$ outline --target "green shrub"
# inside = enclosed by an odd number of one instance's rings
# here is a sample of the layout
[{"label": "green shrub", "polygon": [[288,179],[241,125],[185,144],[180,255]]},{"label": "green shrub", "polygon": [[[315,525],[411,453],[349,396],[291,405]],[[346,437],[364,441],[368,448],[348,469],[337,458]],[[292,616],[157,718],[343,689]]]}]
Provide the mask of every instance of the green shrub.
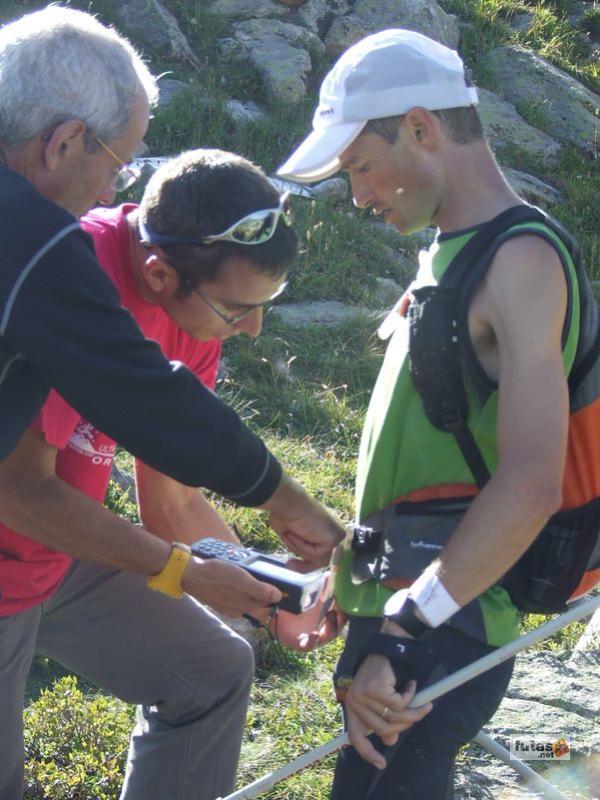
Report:
[{"label": "green shrub", "polygon": [[67,676],[55,682],[52,689],[43,690],[38,700],[27,708],[24,715],[25,763],[25,800],[115,800],[119,797],[132,722],[132,711],[120,701],[101,695],[86,697],[78,687],[77,677]]}]

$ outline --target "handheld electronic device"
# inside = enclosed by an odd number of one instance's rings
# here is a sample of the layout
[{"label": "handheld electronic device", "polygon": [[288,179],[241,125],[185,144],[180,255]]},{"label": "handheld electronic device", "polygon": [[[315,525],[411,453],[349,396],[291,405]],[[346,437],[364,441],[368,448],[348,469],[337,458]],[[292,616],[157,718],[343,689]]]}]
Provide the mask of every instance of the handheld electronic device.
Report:
[{"label": "handheld electronic device", "polygon": [[298,614],[308,610],[316,603],[324,583],[325,575],[321,569],[307,573],[299,573],[287,567],[285,560],[266,554],[254,549],[243,547],[211,537],[198,540],[191,546],[192,554],[204,559],[217,558],[241,567],[250,573],[253,577],[276,586],[283,594],[282,600],[278,605],[279,609]]}]

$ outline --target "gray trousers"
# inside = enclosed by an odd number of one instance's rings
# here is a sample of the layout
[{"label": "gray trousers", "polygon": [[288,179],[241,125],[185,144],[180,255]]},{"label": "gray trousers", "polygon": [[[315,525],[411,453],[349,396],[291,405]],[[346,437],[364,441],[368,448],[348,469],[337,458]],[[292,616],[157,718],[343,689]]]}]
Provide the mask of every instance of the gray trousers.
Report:
[{"label": "gray trousers", "polygon": [[254,665],[251,646],[197,602],[186,596],[178,602],[146,588],[144,577],[76,561],[54,595],[41,605],[9,617],[0,617],[0,800],[21,800],[23,789],[23,731],[22,716],[25,683],[35,651],[47,655],[126,702],[140,705],[137,723],[133,732],[121,800],[212,800],[232,792]]}]

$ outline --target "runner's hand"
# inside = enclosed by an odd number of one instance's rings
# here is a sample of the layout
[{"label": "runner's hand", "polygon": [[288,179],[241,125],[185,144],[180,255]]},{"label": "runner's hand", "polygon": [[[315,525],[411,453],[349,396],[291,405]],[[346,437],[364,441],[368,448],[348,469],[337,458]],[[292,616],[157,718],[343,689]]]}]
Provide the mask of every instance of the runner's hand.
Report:
[{"label": "runner's hand", "polygon": [[[278,611],[269,622],[269,628],[274,637],[285,646],[301,652],[308,652],[324,645],[341,634],[343,628],[347,620],[347,616],[336,606],[331,583],[334,579],[331,572],[327,571],[319,599],[312,608],[300,614],[294,614],[284,611]],[[295,559],[290,559],[285,566],[300,572],[307,572],[313,566]]]},{"label": "runner's hand", "polygon": [[344,703],[346,712],[348,733],[351,742],[361,757],[377,768],[383,769],[387,766],[383,756],[377,752],[368,738],[370,733],[375,732],[385,744],[392,745],[397,741],[398,735],[409,728],[429,713],[433,707],[431,703],[416,709],[407,708],[416,693],[416,682],[410,679],[401,692],[395,691],[396,677],[388,659],[379,655],[369,655],[361,665],[346,695]]}]

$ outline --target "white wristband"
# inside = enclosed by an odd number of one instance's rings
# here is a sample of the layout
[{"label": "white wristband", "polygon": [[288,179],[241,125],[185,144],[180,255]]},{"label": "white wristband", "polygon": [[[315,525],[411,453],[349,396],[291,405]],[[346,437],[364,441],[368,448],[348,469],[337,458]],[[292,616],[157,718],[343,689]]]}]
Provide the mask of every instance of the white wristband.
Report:
[{"label": "white wristband", "polygon": [[411,585],[408,595],[416,605],[420,614],[428,625],[433,628],[437,627],[447,620],[461,608],[447,591],[437,574],[432,573],[431,568],[422,573],[420,577]]}]

